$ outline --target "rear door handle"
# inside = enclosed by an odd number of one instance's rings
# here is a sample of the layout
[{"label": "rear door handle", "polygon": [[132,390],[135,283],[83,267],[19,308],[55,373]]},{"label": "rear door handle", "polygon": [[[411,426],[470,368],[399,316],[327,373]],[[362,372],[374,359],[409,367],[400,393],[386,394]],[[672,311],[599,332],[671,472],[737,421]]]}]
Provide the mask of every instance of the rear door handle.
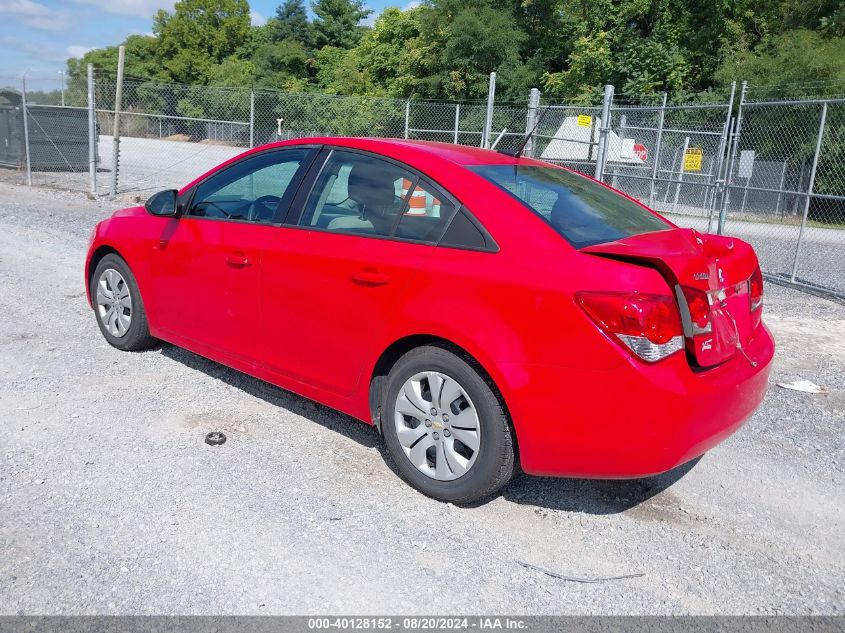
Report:
[{"label": "rear door handle", "polygon": [[251,265],[251,262],[247,256],[241,253],[230,253],[225,256],[225,259],[228,264],[235,267],[245,267]]},{"label": "rear door handle", "polygon": [[376,286],[388,284],[391,278],[387,275],[374,270],[365,269],[352,274],[351,279],[357,284],[369,286]]}]

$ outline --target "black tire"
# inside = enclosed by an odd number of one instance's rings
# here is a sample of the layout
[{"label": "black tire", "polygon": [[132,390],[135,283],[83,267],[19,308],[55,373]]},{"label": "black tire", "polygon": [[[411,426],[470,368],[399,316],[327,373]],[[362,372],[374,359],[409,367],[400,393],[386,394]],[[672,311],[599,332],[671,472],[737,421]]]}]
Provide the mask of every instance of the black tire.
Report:
[{"label": "black tire", "polygon": [[[109,344],[118,349],[125,351],[136,351],[148,348],[156,343],[156,339],[150,335],[145,309],[135,278],[126,262],[118,255],[111,253],[103,257],[95,268],[90,284],[91,299],[94,306],[95,319],[102,334]],[[117,271],[124,279],[131,297],[131,315],[130,324],[123,336],[116,336],[109,332],[100,315],[97,304],[97,286],[103,274],[110,269]]]},{"label": "black tire", "polygon": [[[460,504],[472,503],[489,497],[507,483],[513,474],[515,457],[510,424],[502,405],[489,384],[473,366],[471,358],[437,346],[423,346],[409,351],[396,362],[388,375],[381,401],[381,427],[390,456],[403,478],[422,493],[438,500]],[[481,428],[479,449],[474,463],[464,475],[449,481],[440,481],[425,474],[414,465],[406,454],[399,440],[394,419],[395,404],[404,383],[416,374],[427,371],[439,372],[457,381],[474,404]]]}]

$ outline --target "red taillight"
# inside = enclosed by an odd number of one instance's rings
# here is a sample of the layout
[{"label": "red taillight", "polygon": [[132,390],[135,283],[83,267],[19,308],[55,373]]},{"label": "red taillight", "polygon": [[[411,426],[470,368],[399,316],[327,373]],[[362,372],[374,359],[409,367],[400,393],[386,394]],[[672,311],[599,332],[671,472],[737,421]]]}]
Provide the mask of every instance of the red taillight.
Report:
[{"label": "red taillight", "polygon": [[712,331],[712,325],[710,321],[711,310],[710,299],[706,292],[696,289],[688,287],[681,287],[689,310],[692,327],[692,335],[704,334]]},{"label": "red taillight", "polygon": [[641,358],[651,362],[660,360],[684,348],[682,327],[677,307],[672,297],[663,295],[616,293],[578,293],[576,298],[579,304],[592,319],[606,332],[620,341]]},{"label": "red taillight", "polygon": [[750,311],[753,312],[757,310],[762,306],[763,300],[763,279],[761,271],[758,266],[749,280]]}]

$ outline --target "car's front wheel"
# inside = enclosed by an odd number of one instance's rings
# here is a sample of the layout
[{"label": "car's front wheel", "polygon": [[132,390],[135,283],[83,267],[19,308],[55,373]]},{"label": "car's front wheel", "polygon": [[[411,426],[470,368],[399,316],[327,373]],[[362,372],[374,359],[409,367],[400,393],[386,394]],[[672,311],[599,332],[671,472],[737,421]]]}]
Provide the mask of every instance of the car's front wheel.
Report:
[{"label": "car's front wheel", "polygon": [[404,478],[421,492],[436,499],[457,503],[469,503],[490,496],[510,480],[514,467],[514,448],[508,418],[492,388],[466,358],[442,347],[424,346],[410,351],[399,359],[389,373],[381,404],[382,431],[391,457]]},{"label": "car's front wheel", "polygon": [[116,254],[110,253],[99,261],[92,276],[90,285],[91,297],[98,325],[104,337],[112,346],[125,351],[134,351],[144,349],[154,344],[155,340],[150,334],[145,310],[135,278],[125,261]]}]

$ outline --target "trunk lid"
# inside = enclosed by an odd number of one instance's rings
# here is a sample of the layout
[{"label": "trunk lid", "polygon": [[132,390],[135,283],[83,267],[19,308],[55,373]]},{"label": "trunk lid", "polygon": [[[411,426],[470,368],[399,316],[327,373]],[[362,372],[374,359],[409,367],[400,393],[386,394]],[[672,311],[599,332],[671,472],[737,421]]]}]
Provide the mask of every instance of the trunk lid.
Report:
[{"label": "trunk lid", "polygon": [[[700,367],[710,367],[726,361],[737,354],[750,338],[757,323],[751,316],[749,291],[749,280],[759,264],[751,245],[735,238],[699,233],[691,229],[674,228],[669,230],[637,235],[615,241],[584,247],[581,252],[648,265],[657,269],[666,279],[676,296],[683,322],[687,349]],[[706,313],[709,327],[698,329],[692,319],[691,314]]]}]

